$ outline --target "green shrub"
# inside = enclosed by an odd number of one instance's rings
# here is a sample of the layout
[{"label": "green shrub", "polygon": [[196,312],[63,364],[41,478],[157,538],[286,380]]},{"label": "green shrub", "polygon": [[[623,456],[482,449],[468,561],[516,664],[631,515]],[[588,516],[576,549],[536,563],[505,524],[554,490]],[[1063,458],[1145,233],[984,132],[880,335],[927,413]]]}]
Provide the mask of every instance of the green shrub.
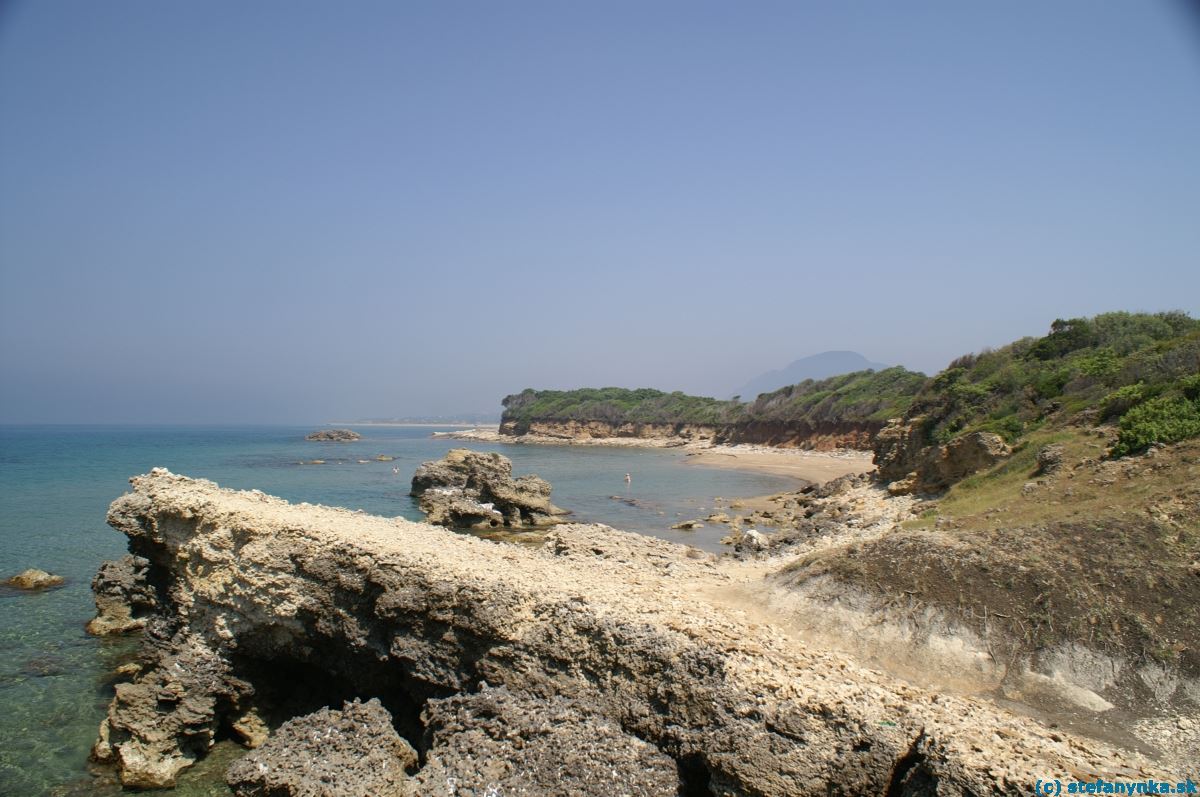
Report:
[{"label": "green shrub", "polygon": [[1184,397],[1190,400],[1195,401],[1200,400],[1200,374],[1196,374],[1180,379],[1178,383],[1178,388]]},{"label": "green shrub", "polygon": [[1079,373],[1085,376],[1102,379],[1116,373],[1120,365],[1120,359],[1114,350],[1109,347],[1104,347],[1079,357],[1076,363],[1076,367]]},{"label": "green shrub", "polygon": [[1015,414],[1006,417],[990,419],[973,428],[978,431],[991,432],[1001,435],[1007,442],[1012,443],[1018,439],[1025,431],[1025,424]]},{"label": "green shrub", "polygon": [[1105,420],[1122,416],[1131,409],[1146,400],[1150,396],[1144,383],[1140,383],[1124,386],[1108,394],[1101,402],[1101,419]]},{"label": "green shrub", "polygon": [[1160,396],[1130,409],[1121,419],[1118,441],[1112,452],[1114,456],[1121,456],[1142,451],[1154,443],[1168,443],[1200,436],[1200,403],[1180,397],[1170,396]]}]

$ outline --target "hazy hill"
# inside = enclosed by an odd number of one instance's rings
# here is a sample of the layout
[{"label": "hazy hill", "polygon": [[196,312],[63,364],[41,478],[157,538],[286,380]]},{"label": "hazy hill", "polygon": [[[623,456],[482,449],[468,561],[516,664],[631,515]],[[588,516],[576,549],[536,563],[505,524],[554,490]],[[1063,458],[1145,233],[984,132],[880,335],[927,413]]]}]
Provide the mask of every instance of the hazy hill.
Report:
[{"label": "hazy hill", "polygon": [[752,379],[742,386],[736,394],[746,401],[752,401],[761,394],[772,392],[786,386],[793,385],[809,380],[819,380],[848,373],[867,370],[883,370],[889,367],[885,364],[870,362],[860,353],[849,351],[827,351],[796,360],[782,369],[769,371]]}]

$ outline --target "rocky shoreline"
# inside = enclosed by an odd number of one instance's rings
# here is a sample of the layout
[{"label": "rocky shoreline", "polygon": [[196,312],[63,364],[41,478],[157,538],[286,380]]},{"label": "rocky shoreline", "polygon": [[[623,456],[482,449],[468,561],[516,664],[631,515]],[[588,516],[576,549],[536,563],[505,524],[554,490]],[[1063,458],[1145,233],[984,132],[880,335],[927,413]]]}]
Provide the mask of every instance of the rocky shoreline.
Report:
[{"label": "rocky shoreline", "polygon": [[[432,526],[235,491],[158,470],[132,480],[133,491],[112,504],[108,522],[129,537],[131,553],[146,560],[129,586],[158,601],[146,623],[142,668],[131,682],[120,684],[96,745],[96,759],[113,763],[126,786],[167,786],[226,729],[264,752],[231,768],[230,779],[239,793],[259,793],[266,770],[294,784],[308,776],[286,762],[306,753],[296,744],[272,744],[300,727],[328,732],[360,727],[365,748],[394,750],[376,794],[442,794],[452,778],[462,794],[609,795],[615,793],[743,795],[869,794],[1029,794],[1036,779],[1061,776],[1139,779],[1185,774],[1164,763],[1007,712],[986,701],[913,685],[822,646],[763,608],[777,592],[777,564],[758,555],[735,561],[601,526],[559,525],[539,548],[499,545]],[[883,532],[919,504],[860,480],[813,500],[817,524],[839,505],[841,544]],[[348,737],[336,748],[352,760],[364,748]],[[809,532],[798,528],[791,544],[802,549]]]}]

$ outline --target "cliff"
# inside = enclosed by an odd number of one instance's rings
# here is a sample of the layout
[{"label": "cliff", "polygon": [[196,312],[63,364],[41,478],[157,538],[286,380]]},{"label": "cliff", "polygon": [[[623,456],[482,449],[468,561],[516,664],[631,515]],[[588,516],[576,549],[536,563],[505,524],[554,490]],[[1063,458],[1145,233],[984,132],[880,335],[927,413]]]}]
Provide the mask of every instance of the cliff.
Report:
[{"label": "cliff", "polygon": [[589,421],[548,419],[531,421],[521,424],[510,420],[500,426],[500,435],[529,442],[572,442],[634,440],[654,441],[675,445],[693,443],[726,445],[751,444],[818,450],[853,449],[870,451],[875,435],[886,425],[880,421],[829,423],[811,425],[805,422],[751,421],[737,424],[701,425],[682,423],[618,423],[594,420]]},{"label": "cliff", "polygon": [[[404,754],[408,775],[390,768],[389,794],[442,794],[450,777],[473,792],[611,795],[615,783],[627,794],[795,795],[856,794],[917,795],[1028,794],[1039,777],[1144,777],[1165,775],[1144,758],[1009,714],[987,702],[924,691],[820,649],[720,596],[753,588],[759,576],[692,550],[598,526],[560,525],[540,549],[494,544],[436,527],[230,490],[160,470],[132,479],[133,490],[113,503],[108,522],[128,536],[130,552],[149,561],[143,572],[160,598],[161,615],[148,626],[144,670],[133,683],[119,684],[95,753],[114,763],[130,786],[167,785],[226,728],[257,744],[255,729],[357,698],[378,699],[420,759]],[[366,709],[348,701],[342,713],[310,715],[333,733]]]},{"label": "cliff", "polygon": [[926,379],[923,375],[898,367],[877,372],[865,371],[819,380],[810,380],[762,395],[750,404],[646,389],[634,390],[610,388],[569,391],[526,391],[505,398],[500,434],[528,439],[575,440],[634,438],[734,444],[744,443],[815,449],[852,448],[869,449],[874,436],[890,418],[903,414]]}]

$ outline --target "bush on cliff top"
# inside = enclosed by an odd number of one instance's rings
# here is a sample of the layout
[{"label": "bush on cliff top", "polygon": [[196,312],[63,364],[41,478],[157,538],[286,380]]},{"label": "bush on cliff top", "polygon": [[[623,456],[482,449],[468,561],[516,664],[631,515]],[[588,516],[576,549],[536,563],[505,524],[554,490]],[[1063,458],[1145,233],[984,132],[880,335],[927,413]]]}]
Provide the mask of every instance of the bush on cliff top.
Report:
[{"label": "bush on cliff top", "polygon": [[853,422],[881,422],[903,415],[927,380],[924,374],[898,366],[880,371],[861,371],[820,380],[809,380],[759,396],[749,407],[749,415],[754,420],[804,422],[814,427],[823,424]]},{"label": "bush on cliff top", "polygon": [[943,442],[965,431],[994,431],[1012,442],[1056,414],[1099,421],[1118,419],[1162,395],[1165,401],[1128,422],[1128,445],[1119,446],[1119,453],[1132,453],[1152,443],[1193,436],[1186,423],[1166,422],[1164,413],[1175,419],[1184,408],[1175,404],[1200,371],[1200,322],[1181,312],[1151,314],[1116,312],[1085,319],[1055,320],[1048,335],[1038,339],[1026,338],[998,349],[961,357],[927,383],[910,407],[909,417],[925,416],[930,442]]},{"label": "bush on cliff top", "polygon": [[518,431],[525,431],[533,421],[598,421],[616,424],[629,423],[683,424],[717,426],[748,422],[761,422],[818,425],[844,423],[878,423],[903,414],[926,379],[923,374],[897,367],[879,371],[863,371],[821,380],[810,380],[763,395],[751,404],[647,389],[589,388],[570,391],[537,391],[530,389],[505,398],[502,422],[515,424]]},{"label": "bush on cliff top", "polygon": [[1119,421],[1123,434],[1114,454],[1135,453],[1156,442],[1170,442],[1199,435],[1191,418],[1200,397],[1200,322],[1181,312],[1147,313],[1113,312],[1089,318],[1056,319],[1046,337],[1020,339],[999,349],[961,356],[933,378],[900,367],[848,374],[817,381],[810,380],[763,395],[750,404],[647,389],[602,388],[567,391],[527,391],[505,398],[503,421],[515,423],[517,431],[526,431],[532,421],[595,421],[718,426],[754,422],[781,423],[813,428],[842,423],[877,425],[891,417],[924,418],[928,442],[944,442],[963,432],[992,431],[1013,442],[1053,417],[1069,421]]},{"label": "bush on cliff top", "polygon": [[569,391],[546,390],[540,391],[530,389],[504,398],[502,423],[514,422],[522,432],[532,421],[597,421],[615,424],[630,423],[649,423],[714,425],[735,422],[743,410],[739,403],[704,397],[689,396],[680,392],[668,393],[652,389],[609,388],[587,388]]},{"label": "bush on cliff top", "polygon": [[1112,454],[1120,456],[1141,451],[1156,443],[1169,443],[1200,436],[1200,402],[1172,396],[1160,396],[1128,411],[1120,420],[1120,433]]}]

